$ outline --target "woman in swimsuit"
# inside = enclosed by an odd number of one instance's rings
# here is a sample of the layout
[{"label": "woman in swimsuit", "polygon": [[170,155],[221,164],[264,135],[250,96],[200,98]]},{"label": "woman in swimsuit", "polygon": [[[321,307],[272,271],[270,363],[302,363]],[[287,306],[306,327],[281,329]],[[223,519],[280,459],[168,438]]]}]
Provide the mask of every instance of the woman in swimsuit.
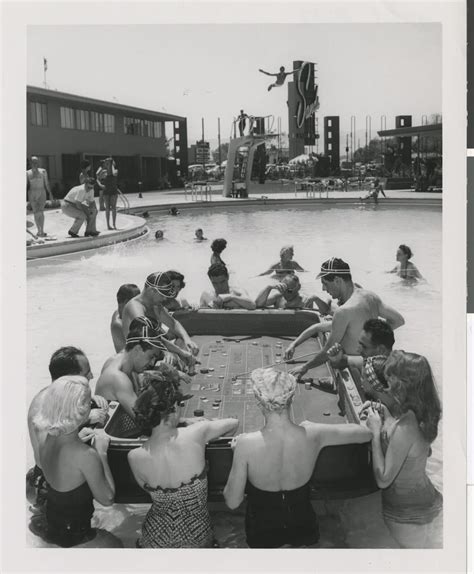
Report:
[{"label": "woman in swimsuit", "polygon": [[374,474],[378,485],[382,489],[382,510],[384,519],[393,537],[402,548],[438,548],[438,541],[434,538],[441,533],[442,505],[442,496],[432,484],[426,473],[426,464],[431,452],[430,444],[436,439],[441,412],[441,407],[429,363],[423,356],[402,351],[393,351],[386,362],[384,373],[389,385],[388,393],[392,396],[391,414],[383,404],[378,410],[371,407],[370,403],[364,405],[368,415],[367,425],[373,433],[372,446]]},{"label": "woman in swimsuit", "polygon": [[223,238],[219,238],[212,241],[211,247],[212,253],[210,263],[211,265],[215,264],[219,264],[226,265],[221,258],[220,255],[227,245],[227,241]]},{"label": "woman in swimsuit", "polygon": [[[115,486],[107,459],[108,438],[104,431],[94,430],[93,446],[86,445],[79,436],[80,427],[88,420],[91,408],[91,392],[88,380],[82,375],[63,376],[56,380],[46,389],[41,409],[32,422],[36,427],[47,433],[47,437],[39,449],[40,462],[47,484],[45,524],[41,533],[47,542],[51,542],[63,547],[69,547],[87,543],[96,537],[96,530],[91,527],[91,519],[94,512],[93,498],[104,506],[111,506],[114,500]],[[117,546],[117,540],[108,533],[108,538],[112,538]],[[38,528],[36,534],[41,529],[41,525],[35,524]],[[96,541],[88,546],[98,545]]]},{"label": "woman in swimsuit", "polygon": [[290,418],[290,407],[296,388],[296,380],[292,375],[269,368],[254,370],[251,375],[255,397],[265,419],[264,427],[257,432],[242,434],[234,442],[234,452],[232,468],[224,492],[224,497],[228,507],[235,510],[241,503],[247,491],[246,528],[247,545],[253,548],[274,548],[286,545],[297,547],[313,545],[319,541],[319,526],[310,498],[310,482],[319,453],[325,446],[352,443],[363,443],[371,440],[371,434],[365,427],[354,424],[321,424],[305,421],[297,426]]},{"label": "woman in swimsuit", "polygon": [[396,258],[398,262],[396,266],[389,273],[395,273],[403,279],[410,279],[415,280],[423,278],[416,266],[410,261],[409,261],[413,255],[411,248],[403,244],[399,246],[396,254]]},{"label": "woman in swimsuit", "polygon": [[263,273],[259,274],[259,276],[267,275],[273,273],[276,278],[282,278],[288,274],[292,274],[296,271],[305,271],[297,262],[293,260],[294,253],[294,249],[292,245],[281,247],[280,254],[280,261],[273,265]]},{"label": "woman in swimsuit", "polygon": [[205,459],[205,447],[207,442],[228,433],[233,433],[239,424],[236,418],[230,418],[210,421],[200,420],[185,427],[178,427],[181,414],[180,403],[193,395],[182,395],[179,386],[179,376],[176,370],[161,364],[156,371],[147,371],[144,377],[145,387],[137,399],[134,409],[137,423],[146,432],[151,432],[150,438],[139,448],[131,450],[128,455],[129,464],[137,482],[152,497],[152,504],[145,519],[137,546],[141,548],[196,548],[213,546],[213,536],[207,502],[207,481]]}]

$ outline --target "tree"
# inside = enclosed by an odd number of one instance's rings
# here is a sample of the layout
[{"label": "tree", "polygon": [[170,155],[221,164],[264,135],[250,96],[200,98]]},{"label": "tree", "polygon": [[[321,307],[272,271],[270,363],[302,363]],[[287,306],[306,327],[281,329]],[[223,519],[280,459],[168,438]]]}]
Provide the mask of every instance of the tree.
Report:
[{"label": "tree", "polygon": [[220,161],[224,161],[226,160],[228,155],[229,143],[221,143],[220,148],[221,153],[221,157],[219,159],[219,147],[212,151],[212,154],[214,162],[218,163],[220,159]]}]

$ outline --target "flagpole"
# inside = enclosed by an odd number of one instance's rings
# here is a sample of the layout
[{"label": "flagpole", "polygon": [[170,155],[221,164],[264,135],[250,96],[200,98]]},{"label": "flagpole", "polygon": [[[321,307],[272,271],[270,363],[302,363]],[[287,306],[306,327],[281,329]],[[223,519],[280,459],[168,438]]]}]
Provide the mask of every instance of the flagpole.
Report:
[{"label": "flagpole", "polygon": [[47,89],[46,75],[47,67],[47,60],[44,56],[43,58],[43,62],[44,78],[44,88]]}]

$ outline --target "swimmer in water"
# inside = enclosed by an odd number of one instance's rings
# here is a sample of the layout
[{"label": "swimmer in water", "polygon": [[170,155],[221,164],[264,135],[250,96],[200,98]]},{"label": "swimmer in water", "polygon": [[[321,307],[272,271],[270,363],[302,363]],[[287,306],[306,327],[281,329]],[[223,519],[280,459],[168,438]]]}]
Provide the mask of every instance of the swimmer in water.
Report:
[{"label": "swimmer in water", "polygon": [[416,266],[410,261],[409,261],[413,255],[411,250],[407,245],[401,244],[398,249],[396,255],[397,265],[388,273],[395,273],[403,279],[409,279],[414,280],[423,279],[423,278]]},{"label": "swimmer in water", "polygon": [[179,214],[179,210],[175,207],[174,206],[170,208],[168,213],[173,216],[177,216]]},{"label": "swimmer in water", "polygon": [[163,230],[160,229],[155,232],[155,239],[158,240],[162,240],[164,238],[164,234]]},{"label": "swimmer in water", "polygon": [[292,245],[281,247],[280,254],[280,261],[273,265],[263,273],[258,275],[261,276],[270,274],[274,272],[276,277],[282,278],[288,274],[292,274],[296,271],[306,271],[295,261],[293,261],[294,249]]},{"label": "swimmer in water", "polygon": [[297,275],[291,274],[284,276],[280,283],[275,284],[273,283],[265,287],[259,294],[256,299],[256,308],[273,307],[280,309],[313,309],[315,303],[320,311],[326,312],[330,305],[316,295],[308,296],[300,295],[301,284]]},{"label": "swimmer in water", "polygon": [[211,245],[211,249],[213,253],[212,252],[210,263],[212,265],[217,264],[226,265],[224,261],[221,259],[220,255],[227,245],[227,241],[222,238],[218,238],[213,241]]},{"label": "swimmer in water", "polygon": [[274,87],[280,87],[284,85],[287,76],[291,75],[299,71],[301,68],[296,69],[290,72],[285,72],[285,67],[281,66],[278,73],[269,73],[261,69],[258,70],[265,75],[277,77],[274,83],[268,86],[268,92]]},{"label": "swimmer in water", "polygon": [[195,232],[195,240],[201,242],[199,241],[204,241],[208,239],[203,235],[203,231],[201,228],[197,228]]}]

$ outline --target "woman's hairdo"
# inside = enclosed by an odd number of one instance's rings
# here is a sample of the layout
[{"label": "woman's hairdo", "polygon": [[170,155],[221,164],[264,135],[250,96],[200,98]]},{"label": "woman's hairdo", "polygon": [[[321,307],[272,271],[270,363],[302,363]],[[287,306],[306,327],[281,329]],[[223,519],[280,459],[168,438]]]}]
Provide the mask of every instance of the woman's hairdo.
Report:
[{"label": "woman's hairdo", "polygon": [[411,248],[406,245],[403,244],[399,246],[399,249],[410,259],[413,255]]},{"label": "woman's hairdo", "polygon": [[252,371],[251,378],[253,385],[253,392],[258,402],[268,411],[281,411],[288,408],[296,389],[296,380],[294,376],[285,372],[281,372],[277,371],[272,368],[260,368]]},{"label": "woman's hairdo", "polygon": [[211,250],[216,253],[220,254],[226,247],[227,246],[227,242],[226,240],[222,238],[218,238],[213,241],[211,245]]},{"label": "woman's hairdo", "polygon": [[283,246],[280,250],[280,257],[281,257],[285,254],[290,251],[294,251],[294,249],[293,245],[286,245],[288,246]]},{"label": "woman's hairdo", "polygon": [[47,387],[43,394],[40,410],[33,421],[34,425],[39,429],[55,436],[70,433],[79,428],[89,417],[91,406],[91,391],[88,381],[85,377],[78,375],[67,375],[57,379]]},{"label": "woman's hairdo", "polygon": [[162,420],[172,413],[176,411],[176,405],[182,401],[191,398],[192,395],[183,395],[180,389],[180,376],[176,369],[162,363],[153,370],[148,370],[143,373],[143,380],[144,386],[137,399],[134,407],[135,419],[138,426],[143,429],[150,429],[159,425]]}]

